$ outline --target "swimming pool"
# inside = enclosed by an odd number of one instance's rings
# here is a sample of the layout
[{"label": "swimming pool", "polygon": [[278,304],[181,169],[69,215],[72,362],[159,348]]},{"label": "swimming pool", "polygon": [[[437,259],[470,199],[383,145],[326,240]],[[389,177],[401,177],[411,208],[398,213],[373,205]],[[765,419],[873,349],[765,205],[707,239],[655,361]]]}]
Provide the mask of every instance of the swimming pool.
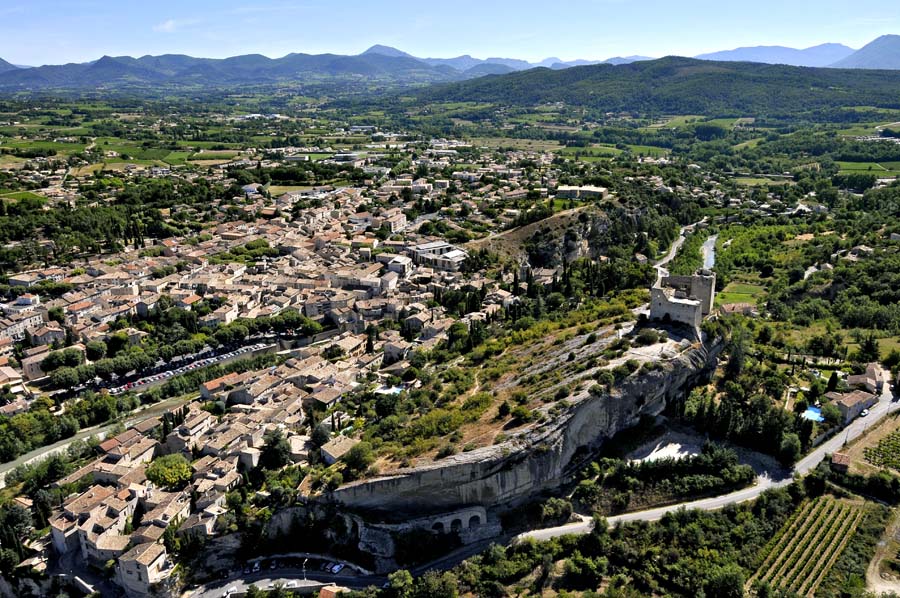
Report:
[{"label": "swimming pool", "polygon": [[821,423],[825,420],[821,413],[821,409],[816,407],[808,407],[806,411],[802,415],[803,418],[812,421]]}]

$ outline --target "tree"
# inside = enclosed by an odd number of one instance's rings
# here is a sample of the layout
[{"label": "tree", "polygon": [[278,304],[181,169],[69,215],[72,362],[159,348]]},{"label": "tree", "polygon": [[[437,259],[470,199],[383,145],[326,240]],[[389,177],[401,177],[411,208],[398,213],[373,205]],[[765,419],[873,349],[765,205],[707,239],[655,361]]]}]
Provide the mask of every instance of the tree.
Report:
[{"label": "tree", "polygon": [[176,490],[182,488],[191,478],[192,473],[190,465],[183,455],[177,454],[168,455],[155,459],[146,470],[146,477],[158,486],[172,490]]},{"label": "tree", "polygon": [[796,462],[800,456],[802,451],[802,446],[798,435],[794,433],[787,433],[783,435],[780,447],[779,456],[782,462],[786,465],[790,465]]},{"label": "tree", "polygon": [[876,362],[880,361],[880,348],[876,337],[874,333],[869,333],[862,339],[859,350],[856,355],[856,360],[862,362]]},{"label": "tree", "polygon": [[291,446],[284,437],[281,431],[277,429],[266,434],[265,444],[260,455],[260,468],[273,470],[280,469],[290,463]]},{"label": "tree", "polygon": [[357,475],[365,471],[375,460],[375,455],[371,445],[367,442],[363,441],[355,445],[345,454],[344,459],[346,466],[351,473]]},{"label": "tree", "polygon": [[0,573],[7,575],[11,574],[20,561],[19,556],[16,551],[8,548],[2,548],[0,551]]},{"label": "tree", "polygon": [[92,361],[96,361],[105,357],[107,349],[106,345],[103,341],[95,340],[96,341],[91,341],[86,344],[86,348],[87,358]]},{"label": "tree", "polygon": [[65,321],[65,316],[64,312],[62,308],[57,306],[58,307],[53,307],[48,310],[48,316],[50,320],[55,322],[62,323]]},{"label": "tree", "polygon": [[416,581],[415,589],[412,595],[415,598],[458,598],[457,579],[455,575],[449,572],[442,573],[435,571],[429,571]]},{"label": "tree", "polygon": [[842,420],[841,413],[837,406],[832,403],[828,403],[823,406],[821,410],[822,416],[829,425],[836,426],[840,424]]},{"label": "tree", "polygon": [[838,375],[837,371],[833,371],[827,383],[826,392],[831,392],[835,391],[839,383],[840,379]]},{"label": "tree", "polygon": [[711,578],[706,587],[706,595],[721,598],[743,598],[745,578],[743,573],[737,565],[730,565],[718,572]]},{"label": "tree", "polygon": [[50,379],[51,385],[55,388],[74,388],[80,384],[80,378],[75,368],[64,367],[54,371],[51,375]]},{"label": "tree", "polygon": [[402,569],[388,575],[388,583],[391,594],[396,598],[408,598],[412,593],[414,582],[413,578],[409,571]]},{"label": "tree", "polygon": [[367,335],[366,348],[366,354],[373,354],[375,350],[374,345],[377,334],[377,329],[374,325],[368,326],[366,331]]},{"label": "tree", "polygon": [[319,424],[314,430],[311,436],[311,442],[315,447],[319,448],[328,442],[331,438],[331,434],[328,428],[322,424]]},{"label": "tree", "polygon": [[31,514],[24,508],[16,504],[11,503],[4,506],[0,515],[0,523],[12,530],[16,536],[23,536],[33,525]]},{"label": "tree", "polygon": [[736,326],[733,330],[729,348],[730,356],[726,366],[726,372],[730,378],[734,379],[743,372],[747,345],[747,336],[746,329],[741,326]]}]

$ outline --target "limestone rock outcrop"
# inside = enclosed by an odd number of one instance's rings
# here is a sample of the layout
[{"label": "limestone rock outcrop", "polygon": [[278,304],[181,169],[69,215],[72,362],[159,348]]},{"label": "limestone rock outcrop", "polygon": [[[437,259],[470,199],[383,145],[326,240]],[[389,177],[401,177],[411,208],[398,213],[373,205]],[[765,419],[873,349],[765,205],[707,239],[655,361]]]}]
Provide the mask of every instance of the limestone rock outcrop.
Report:
[{"label": "limestone rock outcrop", "polygon": [[618,383],[610,393],[594,394],[585,391],[569,399],[569,407],[550,421],[495,445],[456,455],[428,465],[400,471],[393,475],[356,482],[336,489],[326,499],[354,511],[389,512],[395,517],[401,514],[417,515],[450,511],[468,505],[490,508],[521,503],[563,484],[601,444],[619,432],[638,423],[643,415],[659,415],[670,401],[680,399],[712,372],[725,341],[715,339],[694,345],[670,360],[662,362],[657,370],[639,372]]}]

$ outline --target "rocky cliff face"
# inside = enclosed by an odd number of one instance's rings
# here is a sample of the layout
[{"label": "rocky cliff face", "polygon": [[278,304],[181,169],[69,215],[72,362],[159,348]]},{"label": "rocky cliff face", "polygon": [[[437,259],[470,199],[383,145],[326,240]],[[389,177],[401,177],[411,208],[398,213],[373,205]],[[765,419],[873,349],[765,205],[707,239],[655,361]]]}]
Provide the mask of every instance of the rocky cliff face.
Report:
[{"label": "rocky cliff face", "polygon": [[682,397],[712,372],[725,342],[717,340],[694,346],[665,363],[656,371],[635,374],[623,381],[608,395],[594,396],[586,392],[570,399],[570,408],[549,423],[527,431],[500,444],[457,455],[427,466],[402,471],[395,475],[358,482],[338,489],[327,498],[333,502],[354,510],[367,510],[416,515],[449,511],[464,505],[479,505],[487,508],[523,502],[544,491],[551,490],[564,483],[580,462],[579,456],[587,455],[618,432],[636,424],[642,415],[659,415],[670,401]]}]

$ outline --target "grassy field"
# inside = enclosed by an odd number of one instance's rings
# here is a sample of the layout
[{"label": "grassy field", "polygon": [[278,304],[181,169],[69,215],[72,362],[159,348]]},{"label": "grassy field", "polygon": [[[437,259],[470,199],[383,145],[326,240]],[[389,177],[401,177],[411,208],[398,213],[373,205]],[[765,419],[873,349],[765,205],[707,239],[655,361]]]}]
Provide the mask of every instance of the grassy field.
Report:
[{"label": "grassy field", "polygon": [[0,192],[0,197],[7,200],[33,199],[37,199],[41,200],[46,199],[42,196],[28,191],[19,191],[17,192]]},{"label": "grassy field", "polygon": [[635,154],[654,157],[662,157],[666,156],[671,152],[668,149],[654,146],[644,145],[627,145],[630,151]]},{"label": "grassy field", "polygon": [[778,185],[784,185],[789,184],[789,181],[782,179],[771,179],[763,177],[737,177],[734,179],[737,184],[747,186]]},{"label": "grassy field", "polygon": [[735,149],[751,149],[756,147],[765,139],[761,137],[759,138],[755,138],[741,143],[734,146]]},{"label": "grassy field", "polygon": [[[805,346],[811,338],[825,334],[830,326],[833,331],[844,339],[844,344],[849,354],[859,349],[859,345],[855,340],[855,334],[853,330],[841,328],[837,321],[819,320],[806,327],[792,327],[787,332],[788,341],[793,345],[800,347]],[[881,355],[885,356],[894,350],[900,350],[900,336],[885,336],[877,339]]]},{"label": "grassy field", "polygon": [[72,154],[82,152],[86,146],[79,143],[66,143],[50,141],[20,140],[13,140],[4,143],[2,147],[6,148],[19,149],[53,150],[62,155]]},{"label": "grassy field", "polygon": [[858,173],[873,174],[877,176],[888,176],[900,174],[900,162],[884,162],[880,163],[870,162],[836,162],[840,169],[841,173],[848,173],[846,174]]},{"label": "grassy field", "polygon": [[502,148],[510,147],[519,150],[542,152],[558,151],[561,147],[558,142],[554,141],[533,140],[501,137],[480,137],[471,139],[471,143],[477,147]]},{"label": "grassy field", "polygon": [[268,191],[275,197],[287,193],[297,191],[307,191],[313,188],[309,186],[269,186]]},{"label": "grassy field", "polygon": [[23,164],[28,160],[14,156],[6,154],[0,154],[0,166],[14,167],[18,167],[19,165]]},{"label": "grassy field", "polygon": [[861,502],[836,499],[826,496],[807,503],[796,512],[764,550],[765,557],[757,572],[747,585],[756,580],[767,581],[774,587],[792,591],[800,596],[813,597],[820,584],[849,542],[865,513],[865,505]]},{"label": "grassy field", "polygon": [[683,128],[690,125],[695,124],[704,120],[704,116],[694,115],[684,115],[680,116],[676,116],[671,118],[664,123],[651,125],[649,128]]},{"label": "grassy field", "polygon": [[766,289],[762,286],[744,283],[732,282],[725,287],[722,292],[716,294],[716,303],[719,305],[734,303],[749,303],[755,305],[766,296]]},{"label": "grassy field", "polygon": [[189,151],[174,151],[171,152],[163,158],[163,161],[173,166],[178,165],[182,165],[186,164],[188,159],[193,153]]}]

